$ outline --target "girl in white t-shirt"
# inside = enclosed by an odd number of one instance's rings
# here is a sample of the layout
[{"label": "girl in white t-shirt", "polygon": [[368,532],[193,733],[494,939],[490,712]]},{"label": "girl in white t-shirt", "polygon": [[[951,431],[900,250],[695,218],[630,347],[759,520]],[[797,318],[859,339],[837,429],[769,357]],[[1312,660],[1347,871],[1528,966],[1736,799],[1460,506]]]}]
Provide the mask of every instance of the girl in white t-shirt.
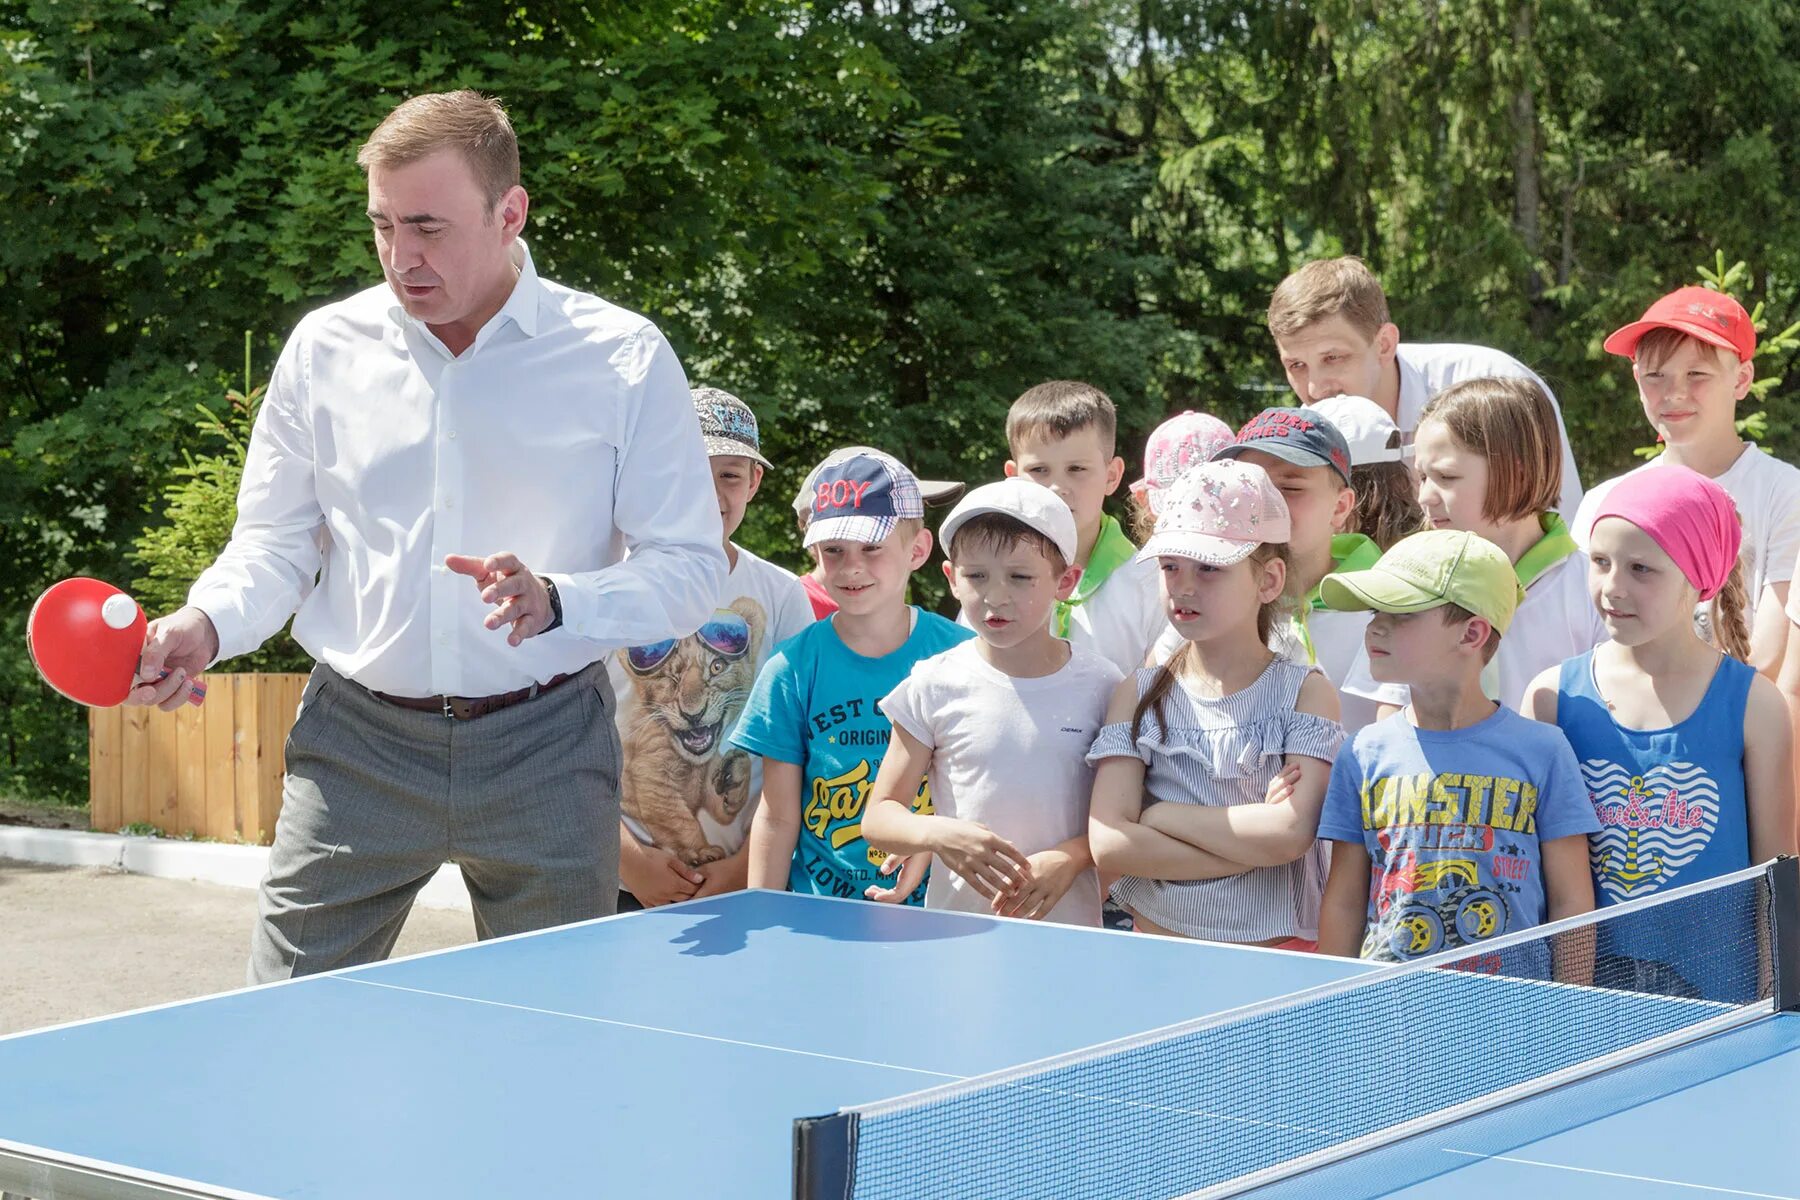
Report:
[{"label": "girl in white t-shirt", "polygon": [[1526,595],[1483,680],[1491,697],[1517,711],[1536,674],[1605,642],[1607,633],[1587,593],[1587,563],[1556,507],[1562,488],[1562,456],[1555,411],[1541,386],[1527,378],[1489,378],[1464,381],[1442,392],[1425,407],[1416,436],[1414,464],[1421,506],[1431,527],[1474,532],[1507,552]]},{"label": "girl in white t-shirt", "polygon": [[[1089,844],[1104,881],[1117,878],[1111,895],[1131,912],[1140,931],[1263,945],[1309,946],[1315,941],[1325,862],[1315,832],[1331,765],[1343,738],[1334,687],[1316,669],[1289,661],[1267,645],[1282,613],[1291,522],[1284,497],[1260,465],[1224,459],[1193,468],[1168,489],[1154,534],[1139,557],[1158,560],[1167,615],[1185,640],[1165,665],[1140,669],[1118,687],[1086,759],[1097,768],[1089,819]],[[1270,804],[1267,789],[1280,778],[1288,799]]]}]

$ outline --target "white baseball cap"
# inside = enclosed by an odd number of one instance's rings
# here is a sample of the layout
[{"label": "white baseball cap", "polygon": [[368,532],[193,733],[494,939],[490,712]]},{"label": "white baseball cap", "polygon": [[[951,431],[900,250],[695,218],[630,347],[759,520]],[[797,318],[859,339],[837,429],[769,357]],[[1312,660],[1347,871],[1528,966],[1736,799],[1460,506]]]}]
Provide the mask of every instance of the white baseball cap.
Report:
[{"label": "white baseball cap", "polygon": [[1348,444],[1353,467],[1403,461],[1407,452],[1405,447],[1389,444],[1397,431],[1397,424],[1377,403],[1365,397],[1341,394],[1308,404],[1309,409],[1335,426]]},{"label": "white baseball cap", "polygon": [[939,533],[941,544],[949,551],[956,531],[969,519],[983,514],[999,514],[1012,517],[1049,540],[1056,546],[1067,564],[1075,563],[1078,546],[1078,532],[1072,511],[1064,500],[1048,487],[1020,477],[1008,478],[973,489],[964,496],[942,523]]}]

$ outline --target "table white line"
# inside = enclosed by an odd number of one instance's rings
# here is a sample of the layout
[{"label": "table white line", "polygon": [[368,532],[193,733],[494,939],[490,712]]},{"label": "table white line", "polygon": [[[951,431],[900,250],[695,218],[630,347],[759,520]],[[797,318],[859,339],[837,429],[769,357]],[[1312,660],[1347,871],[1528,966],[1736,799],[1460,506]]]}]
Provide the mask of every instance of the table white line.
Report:
[{"label": "table white line", "polygon": [[1445,1148],[1443,1152],[1465,1157],[1504,1162],[1620,1179],[1738,1196],[1753,1197],[1759,1200],[1800,1200],[1797,1196],[1749,1191],[1741,1189],[1582,1167],[1505,1155],[1492,1155],[1476,1152]]},{"label": "table white line", "polygon": [[964,1080],[965,1076],[891,1063],[856,1058],[731,1038],[589,1015],[572,1013],[399,985],[349,976],[330,976],[334,981],[505,1009],[693,1039],[852,1064],[927,1075],[950,1080]]}]

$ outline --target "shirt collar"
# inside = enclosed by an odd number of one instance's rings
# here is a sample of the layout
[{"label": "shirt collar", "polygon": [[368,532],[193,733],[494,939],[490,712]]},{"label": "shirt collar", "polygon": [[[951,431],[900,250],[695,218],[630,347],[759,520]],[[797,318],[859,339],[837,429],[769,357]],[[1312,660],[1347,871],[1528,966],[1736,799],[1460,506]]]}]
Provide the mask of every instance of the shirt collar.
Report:
[{"label": "shirt collar", "polygon": [[539,329],[539,279],[528,247],[523,238],[516,238],[510,255],[518,274],[514,289],[498,315],[509,317],[526,337],[535,337]]},{"label": "shirt collar", "polygon": [[[514,288],[501,308],[477,336],[476,344],[484,343],[501,318],[510,319],[526,337],[535,337],[539,330],[539,298],[541,286],[528,246],[523,238],[516,238],[510,253],[512,263],[518,273]],[[410,324],[422,331],[429,332],[425,323],[407,313],[390,288],[391,301],[388,307],[389,317],[402,326]]]}]

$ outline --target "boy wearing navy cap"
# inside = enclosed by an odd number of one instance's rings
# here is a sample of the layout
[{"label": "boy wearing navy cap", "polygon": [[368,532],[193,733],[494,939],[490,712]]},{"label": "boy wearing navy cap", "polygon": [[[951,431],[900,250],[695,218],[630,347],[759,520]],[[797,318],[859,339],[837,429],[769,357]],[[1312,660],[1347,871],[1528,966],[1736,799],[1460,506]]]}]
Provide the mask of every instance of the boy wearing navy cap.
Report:
[{"label": "boy wearing navy cap", "polygon": [[1288,592],[1295,605],[1301,653],[1339,688],[1343,724],[1349,735],[1376,719],[1378,703],[1405,704],[1405,689],[1389,686],[1378,699],[1350,695],[1340,690],[1364,653],[1363,634],[1368,621],[1367,614],[1334,612],[1321,601],[1320,582],[1331,572],[1365,569],[1381,556],[1380,548],[1367,537],[1348,531],[1356,508],[1356,494],[1350,482],[1353,462],[1348,442],[1336,425],[1308,408],[1269,408],[1252,418],[1240,431],[1235,442],[1217,451],[1214,458],[1235,458],[1264,468],[1287,502],[1292,524]]},{"label": "boy wearing navy cap", "polygon": [[[802,893],[923,903],[922,869],[904,873],[892,888],[882,867],[888,858],[861,837],[862,816],[893,730],[877,703],[909,675],[912,665],[972,637],[971,632],[906,602],[910,574],[924,564],[931,548],[919,482],[903,464],[878,450],[860,450],[847,456],[833,455],[810,476],[812,502],[803,544],[814,554],[836,612],[780,646],[760,673],[731,742],[763,760],[763,799],[751,824],[748,885]],[[913,807],[930,812],[929,786],[920,786]]]}]

